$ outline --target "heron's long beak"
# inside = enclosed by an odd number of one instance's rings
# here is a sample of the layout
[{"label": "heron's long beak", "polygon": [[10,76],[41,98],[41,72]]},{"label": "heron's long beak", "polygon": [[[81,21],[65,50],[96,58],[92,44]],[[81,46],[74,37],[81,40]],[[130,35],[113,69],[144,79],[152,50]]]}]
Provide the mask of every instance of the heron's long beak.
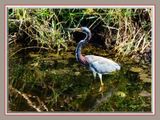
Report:
[{"label": "heron's long beak", "polygon": [[75,31],[80,32],[82,31],[81,28],[68,28],[66,29],[72,31],[77,32]]},{"label": "heron's long beak", "polygon": [[83,30],[80,28],[75,28],[75,31],[81,32]]}]

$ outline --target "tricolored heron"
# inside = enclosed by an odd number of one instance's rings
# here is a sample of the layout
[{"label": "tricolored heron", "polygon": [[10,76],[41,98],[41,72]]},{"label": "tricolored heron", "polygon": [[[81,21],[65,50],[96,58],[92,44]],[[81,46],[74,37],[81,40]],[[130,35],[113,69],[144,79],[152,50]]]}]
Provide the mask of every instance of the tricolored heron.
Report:
[{"label": "tricolored heron", "polygon": [[78,61],[82,64],[87,67],[93,72],[94,78],[96,78],[96,75],[97,73],[100,79],[101,86],[104,86],[104,84],[102,80],[102,76],[103,74],[107,74],[117,70],[120,70],[120,65],[119,65],[115,62],[109,59],[102,57],[93,55],[89,55],[83,56],[81,53],[81,49],[91,38],[91,31],[86,27],[83,27],[79,28],[75,28],[75,31],[83,32],[86,35],[84,39],[79,42],[76,48],[76,57],[77,61]]}]

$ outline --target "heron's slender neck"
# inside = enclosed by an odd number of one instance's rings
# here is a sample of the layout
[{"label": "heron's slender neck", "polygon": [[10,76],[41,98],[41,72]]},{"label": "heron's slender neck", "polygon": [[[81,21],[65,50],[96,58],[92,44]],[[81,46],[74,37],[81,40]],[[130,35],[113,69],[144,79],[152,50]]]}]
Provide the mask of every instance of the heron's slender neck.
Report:
[{"label": "heron's slender neck", "polygon": [[76,49],[76,57],[77,61],[78,61],[83,64],[85,64],[83,65],[87,64],[87,62],[85,58],[81,53],[81,49],[83,46],[84,45],[88,42],[89,39],[90,41],[91,35],[90,31],[89,33],[85,33],[86,35],[85,39],[80,41],[77,46]]},{"label": "heron's slender neck", "polygon": [[91,32],[87,31],[85,32],[86,36],[84,39],[86,41],[87,41],[91,39]]},{"label": "heron's slender neck", "polygon": [[81,50],[82,46],[87,42],[83,40],[81,40],[78,44],[76,50],[76,57],[77,61],[82,62],[80,63],[85,64],[85,59],[83,55],[81,54]]}]

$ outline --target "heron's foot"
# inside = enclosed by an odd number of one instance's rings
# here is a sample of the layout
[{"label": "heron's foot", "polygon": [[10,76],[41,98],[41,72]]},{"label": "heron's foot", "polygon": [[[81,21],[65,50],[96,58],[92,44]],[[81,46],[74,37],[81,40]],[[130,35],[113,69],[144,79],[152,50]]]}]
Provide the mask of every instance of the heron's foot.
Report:
[{"label": "heron's foot", "polygon": [[102,83],[99,89],[99,92],[103,92],[105,89],[104,83],[103,85]]}]

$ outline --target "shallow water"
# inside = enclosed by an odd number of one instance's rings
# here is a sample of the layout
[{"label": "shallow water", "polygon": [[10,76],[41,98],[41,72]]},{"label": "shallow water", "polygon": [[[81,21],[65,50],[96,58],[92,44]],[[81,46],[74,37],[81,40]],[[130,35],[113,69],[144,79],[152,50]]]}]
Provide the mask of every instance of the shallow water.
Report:
[{"label": "shallow water", "polygon": [[[30,53],[28,59],[27,57],[27,62],[21,62],[25,59],[15,57],[14,59],[10,59],[9,68],[9,84],[26,95],[33,103],[43,111],[99,111],[114,112],[118,111],[139,112],[144,112],[142,111],[150,112],[151,110],[151,65],[140,65],[139,63],[135,63],[126,58],[124,61],[119,61],[121,65],[121,70],[111,74],[103,75],[103,81],[105,85],[102,91],[99,93],[100,82],[98,76],[95,80],[91,72],[77,62],[74,55],[74,52],[66,52],[62,55],[58,55],[50,53],[45,55],[34,53]],[[15,93],[10,92],[9,101],[11,111],[36,111],[32,107],[27,104],[25,99],[19,95],[15,97]],[[106,57],[110,56],[109,57],[116,61],[113,57],[106,53],[106,51],[95,48],[93,48],[97,50],[93,51],[89,48],[85,49],[85,53],[94,54]],[[18,62],[20,64],[14,64]]]}]

